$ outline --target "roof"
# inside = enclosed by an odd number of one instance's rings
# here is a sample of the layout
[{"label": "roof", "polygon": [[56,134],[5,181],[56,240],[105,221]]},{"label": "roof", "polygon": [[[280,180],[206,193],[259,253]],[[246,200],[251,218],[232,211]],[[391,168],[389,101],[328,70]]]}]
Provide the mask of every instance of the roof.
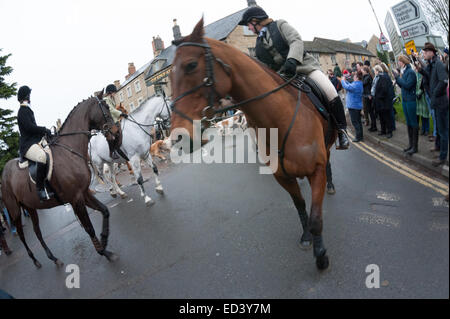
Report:
[{"label": "roof", "polygon": [[150,66],[150,62],[149,62],[140,68],[134,73],[120,86],[119,90],[121,89],[130,83],[141,74]]},{"label": "roof", "polygon": [[351,43],[348,43],[340,41],[332,40],[321,38],[314,38],[313,42],[318,46],[322,46],[327,47],[327,48],[336,52],[350,53],[355,54],[368,56],[375,57],[375,55],[360,45]]},{"label": "roof", "polygon": [[[231,32],[237,27],[241,19],[243,14],[248,8],[243,9],[225,17],[208,25],[204,27],[206,37],[214,39],[219,41],[224,39],[228,37]],[[160,71],[170,66],[172,63],[175,57],[176,46],[172,45],[162,51],[160,55],[150,62],[152,66],[148,71],[146,75],[146,79],[151,77]],[[163,65],[159,68],[157,61],[162,61],[160,60],[165,60]]]},{"label": "roof", "polygon": [[334,54],[337,52],[331,49],[319,42],[309,41],[303,41],[304,45],[304,50],[308,52],[315,53],[323,53]]}]

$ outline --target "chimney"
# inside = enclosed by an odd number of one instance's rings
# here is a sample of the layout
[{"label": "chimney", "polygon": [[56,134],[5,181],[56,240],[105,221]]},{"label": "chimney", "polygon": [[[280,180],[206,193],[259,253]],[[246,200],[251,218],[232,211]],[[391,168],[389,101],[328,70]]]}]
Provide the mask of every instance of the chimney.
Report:
[{"label": "chimney", "polygon": [[180,28],[177,24],[177,19],[173,19],[174,25],[172,29],[173,29],[173,32],[174,40],[178,40],[182,38],[182,37],[181,33]]},{"label": "chimney", "polygon": [[114,83],[115,86],[118,90],[120,87],[120,80],[115,80]]},{"label": "chimney", "polygon": [[248,7],[257,6],[256,0],[247,0],[248,4]]},{"label": "chimney", "polygon": [[155,58],[160,55],[161,52],[165,49],[164,44],[164,43],[160,37],[159,38],[159,34],[157,37],[153,37],[152,45],[153,49],[154,56]]},{"label": "chimney", "polygon": [[125,79],[128,80],[128,78],[136,72],[136,69],[133,62],[129,63],[128,64],[128,75],[125,76]]}]

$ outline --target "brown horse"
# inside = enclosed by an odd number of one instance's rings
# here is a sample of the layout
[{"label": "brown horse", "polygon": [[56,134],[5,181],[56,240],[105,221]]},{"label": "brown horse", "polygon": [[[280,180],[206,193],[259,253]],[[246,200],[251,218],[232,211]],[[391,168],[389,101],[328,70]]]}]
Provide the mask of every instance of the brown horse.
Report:
[{"label": "brown horse", "polygon": [[[277,74],[235,48],[222,42],[204,38],[203,18],[190,35],[174,43],[177,47],[171,78],[174,99],[172,105],[172,131],[177,128],[183,128],[187,130],[192,143],[194,129],[193,120],[202,120],[202,129],[205,120],[211,119],[213,114],[223,111],[216,109],[219,99],[229,95],[238,103],[236,106],[244,112],[251,126],[265,129],[269,137],[269,128],[278,128],[278,145],[285,143],[284,154],[280,155],[277,169],[274,175],[279,184],[290,194],[298,211],[303,229],[303,234],[300,241],[302,248],[309,248],[313,245],[316,264],[319,269],[326,269],[329,264],[322,238],[322,206],[326,183],[326,167],[330,154],[330,149],[336,139],[336,134],[333,129],[327,144],[325,140],[330,124],[319,113],[305,94],[301,95],[297,89],[289,85]],[[308,178],[312,191],[311,215],[308,217],[306,206],[296,178]]]},{"label": "brown horse", "polygon": [[[11,160],[5,165],[2,177],[2,188],[3,200],[20,237],[29,255],[38,269],[42,266],[36,259],[26,243],[22,226],[20,208],[27,208],[32,220],[34,230],[48,257],[58,266],[64,265],[51,252],[44,241],[40,230],[37,209],[47,209],[68,203],[72,205],[73,209],[81,224],[90,237],[98,253],[104,256],[110,261],[117,259],[116,255],[106,250],[109,233],[109,212],[107,207],[98,200],[88,191],[91,178],[87,159],[88,155],[88,145],[92,130],[102,130],[109,140],[114,138],[120,130],[113,121],[108,107],[100,95],[96,97],[92,97],[78,104],[70,113],[58,133],[49,143],[52,151],[54,164],[52,176],[49,182],[51,187],[55,193],[55,197],[45,202],[40,202],[34,184],[30,181],[28,169],[20,169],[18,165],[18,159]],[[101,243],[97,238],[87,211],[86,206],[101,212],[103,216],[103,224],[101,236]]]}]

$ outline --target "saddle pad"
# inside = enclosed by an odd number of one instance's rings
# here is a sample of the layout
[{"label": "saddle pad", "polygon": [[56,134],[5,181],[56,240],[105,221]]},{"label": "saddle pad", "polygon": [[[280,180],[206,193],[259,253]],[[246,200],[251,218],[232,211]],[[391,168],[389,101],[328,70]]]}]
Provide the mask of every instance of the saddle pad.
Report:
[{"label": "saddle pad", "polygon": [[[39,144],[43,147],[44,151],[48,154],[47,171],[47,176],[46,178],[49,182],[52,176],[53,166],[53,159],[51,150],[49,146],[45,140],[43,139]],[[18,160],[18,165],[20,169],[27,169],[29,166],[29,161],[27,160],[20,162],[20,160]],[[29,172],[29,174],[30,179],[35,185],[35,182],[33,178]]]}]

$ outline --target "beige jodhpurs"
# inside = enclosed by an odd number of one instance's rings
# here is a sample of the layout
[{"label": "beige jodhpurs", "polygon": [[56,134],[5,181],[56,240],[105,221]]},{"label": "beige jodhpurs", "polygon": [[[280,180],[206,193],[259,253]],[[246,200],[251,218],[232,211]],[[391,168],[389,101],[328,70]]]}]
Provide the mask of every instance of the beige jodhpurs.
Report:
[{"label": "beige jodhpurs", "polygon": [[46,163],[46,154],[42,147],[38,144],[33,144],[26,153],[24,157],[32,161],[37,162],[44,164]]},{"label": "beige jodhpurs", "polygon": [[339,96],[335,88],[329,79],[324,73],[319,70],[315,70],[309,74],[308,78],[312,79],[324,92],[329,102],[330,102]]}]

